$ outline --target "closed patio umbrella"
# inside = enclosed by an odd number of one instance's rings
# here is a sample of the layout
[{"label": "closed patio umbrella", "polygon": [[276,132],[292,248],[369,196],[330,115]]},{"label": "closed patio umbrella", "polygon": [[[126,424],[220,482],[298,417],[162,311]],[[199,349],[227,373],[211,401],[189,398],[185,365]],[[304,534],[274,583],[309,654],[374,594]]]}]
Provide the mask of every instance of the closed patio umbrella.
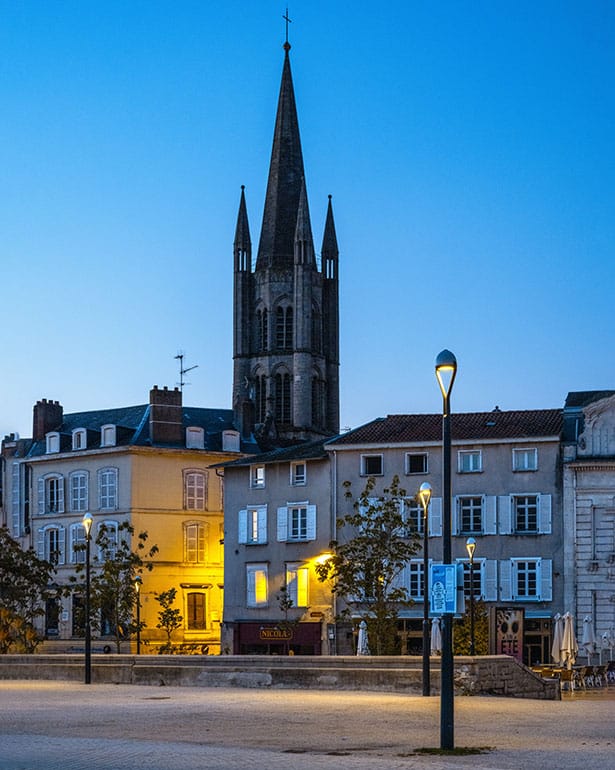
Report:
[{"label": "closed patio umbrella", "polygon": [[430,647],[431,655],[439,655],[442,651],[442,642],[440,624],[440,619],[437,617],[432,620],[431,628]]},{"label": "closed patio umbrella", "polygon": [[564,615],[564,624],[561,645],[561,664],[570,669],[575,662],[578,651],[578,645],[575,634],[572,614],[567,611]]},{"label": "closed patio umbrella", "polygon": [[366,622],[362,620],[359,625],[359,628],[357,644],[357,655],[370,655],[367,626]]},{"label": "closed patio umbrella", "polygon": [[551,652],[551,656],[555,665],[561,665],[562,663],[561,651],[563,631],[563,618],[558,612],[553,619],[553,638]]},{"label": "closed patio umbrella", "polygon": [[591,655],[595,650],[596,644],[596,640],[591,616],[585,616],[583,623],[583,631],[581,643],[581,647],[584,648],[587,655],[588,663],[591,663]]}]

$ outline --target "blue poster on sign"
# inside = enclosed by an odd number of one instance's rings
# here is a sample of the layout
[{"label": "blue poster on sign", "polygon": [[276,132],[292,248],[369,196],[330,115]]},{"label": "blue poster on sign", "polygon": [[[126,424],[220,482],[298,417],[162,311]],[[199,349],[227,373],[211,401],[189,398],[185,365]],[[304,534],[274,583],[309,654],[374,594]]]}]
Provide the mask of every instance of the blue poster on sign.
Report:
[{"label": "blue poster on sign", "polygon": [[450,614],[456,613],[457,609],[457,565],[436,564],[432,564],[430,586],[431,584],[430,607],[431,613],[435,615]]}]

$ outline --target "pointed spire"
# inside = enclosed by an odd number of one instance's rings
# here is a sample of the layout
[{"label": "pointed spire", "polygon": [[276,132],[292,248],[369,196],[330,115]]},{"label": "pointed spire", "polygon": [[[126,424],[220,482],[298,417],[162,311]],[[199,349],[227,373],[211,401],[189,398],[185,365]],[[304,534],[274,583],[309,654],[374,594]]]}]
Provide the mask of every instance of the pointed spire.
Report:
[{"label": "pointed spire", "polygon": [[236,250],[239,249],[245,251],[249,251],[251,248],[251,243],[245,196],[245,186],[241,184],[241,195],[234,240],[234,246]]},{"label": "pointed spire", "polygon": [[257,269],[269,267],[287,267],[293,264],[295,230],[304,170],[297,114],[289,57],[290,44],[284,43],[285,54],[275,127],[272,151],[257,261]]},{"label": "pointed spire", "polygon": [[315,266],[315,258],[311,225],[305,182],[303,179],[302,181],[295,233],[295,263],[308,264]]},{"label": "pointed spire", "polygon": [[339,255],[338,246],[331,202],[332,196],[328,195],[328,205],[321,253],[323,262],[327,259],[337,259]]}]

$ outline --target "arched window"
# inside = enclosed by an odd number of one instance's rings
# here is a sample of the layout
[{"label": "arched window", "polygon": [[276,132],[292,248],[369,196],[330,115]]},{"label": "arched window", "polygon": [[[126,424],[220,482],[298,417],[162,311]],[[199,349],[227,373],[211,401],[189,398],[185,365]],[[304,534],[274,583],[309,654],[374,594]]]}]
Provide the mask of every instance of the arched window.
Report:
[{"label": "arched window", "polygon": [[291,384],[290,375],[285,372],[279,372],[275,377],[275,416],[277,421],[281,423],[291,423]]},{"label": "arched window", "polygon": [[257,375],[254,380],[255,392],[255,421],[258,423],[264,423],[266,416],[266,404],[267,394],[266,377],[263,375]]},{"label": "arched window", "polygon": [[293,311],[291,306],[284,307],[278,306],[276,313],[276,347],[279,349],[292,349],[293,343]]},{"label": "arched window", "polygon": [[187,510],[206,510],[207,500],[207,483],[206,472],[199,470],[186,470],[184,473],[184,508]]}]

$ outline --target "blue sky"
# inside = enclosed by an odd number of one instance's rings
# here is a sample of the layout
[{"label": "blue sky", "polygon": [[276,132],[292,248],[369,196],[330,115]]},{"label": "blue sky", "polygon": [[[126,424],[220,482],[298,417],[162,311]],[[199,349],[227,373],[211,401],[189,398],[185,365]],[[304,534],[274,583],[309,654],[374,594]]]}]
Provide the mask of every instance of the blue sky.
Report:
[{"label": "blue sky", "polygon": [[[291,56],[316,248],[320,247],[328,194],[332,194],[340,250],[341,425],[353,427],[387,413],[439,411],[442,404],[433,371],[435,356],[445,347],[455,352],[460,366],[452,402],[455,411],[559,407],[570,390],[615,388],[614,258],[615,244],[615,4],[609,1],[559,2],[323,2],[302,0],[289,5]],[[241,184],[245,184],[253,244],[258,240],[283,56],[283,2],[114,2],[0,0],[0,181],[0,284],[2,291],[0,437],[12,430],[30,436],[32,405],[40,398],[59,399],[67,412],[145,403],[151,386],[179,383],[177,351],[185,351],[189,373],[184,403],[230,408],[232,368],[232,244]]]}]

